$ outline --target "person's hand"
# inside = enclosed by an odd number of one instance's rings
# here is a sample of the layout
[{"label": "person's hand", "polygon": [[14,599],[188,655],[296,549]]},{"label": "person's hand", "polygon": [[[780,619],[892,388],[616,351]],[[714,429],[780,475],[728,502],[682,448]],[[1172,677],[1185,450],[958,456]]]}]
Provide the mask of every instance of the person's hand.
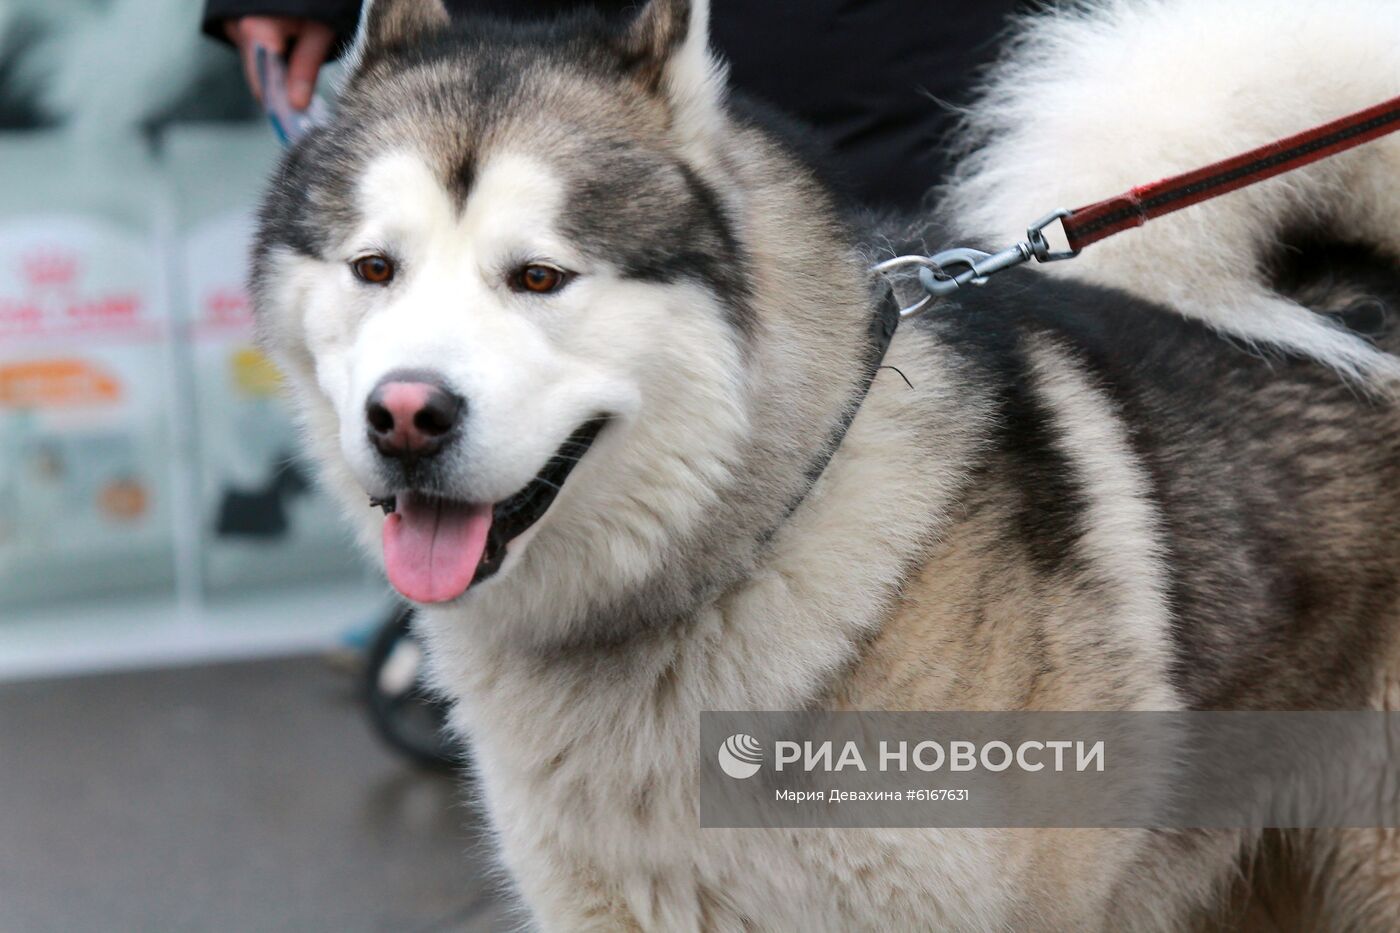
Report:
[{"label": "person's hand", "polygon": [[257,46],[265,46],[270,52],[288,56],[288,98],[293,107],[304,110],[310,104],[319,68],[326,60],[335,40],[335,33],[331,25],[315,20],[296,17],[274,16],[246,16],[224,22],[224,30],[239,52],[249,87],[260,102],[262,91],[258,79],[255,55]]}]

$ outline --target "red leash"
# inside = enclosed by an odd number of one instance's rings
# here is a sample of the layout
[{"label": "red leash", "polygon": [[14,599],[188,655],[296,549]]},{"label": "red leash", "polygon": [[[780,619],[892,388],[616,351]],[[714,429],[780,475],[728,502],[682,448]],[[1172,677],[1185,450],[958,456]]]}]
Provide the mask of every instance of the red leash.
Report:
[{"label": "red leash", "polygon": [[1073,210],[1061,221],[1071,249],[1076,252],[1101,239],[1175,211],[1298,168],[1399,130],[1400,126],[1400,96],[1389,101],[1206,167],[1141,186],[1120,195]]},{"label": "red leash", "polygon": [[[1072,210],[1059,210],[1031,224],[1026,239],[994,254],[968,248],[949,249],[931,256],[902,256],[879,263],[873,271],[884,274],[906,266],[916,267],[927,296],[915,304],[900,310],[902,318],[920,313],[934,300],[967,284],[982,285],[990,275],[1033,259],[1044,262],[1073,258],[1086,246],[1147,221],[1298,168],[1400,130],[1400,96],[1373,107],[1196,170],[1138,187],[1120,195]],[[1071,249],[1053,252],[1043,231],[1057,219],[1061,221]]]}]

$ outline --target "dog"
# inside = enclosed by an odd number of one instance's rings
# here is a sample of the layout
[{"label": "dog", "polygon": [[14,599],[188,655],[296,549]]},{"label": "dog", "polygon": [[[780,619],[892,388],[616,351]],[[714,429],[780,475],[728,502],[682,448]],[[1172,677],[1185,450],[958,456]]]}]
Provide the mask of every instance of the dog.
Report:
[{"label": "dog", "polygon": [[283,367],[322,476],[397,590],[418,605],[436,683],[455,700],[453,723],[468,740],[498,852],[532,924],[547,930],[1172,930],[1240,926],[1306,889],[1297,908],[1328,929],[1389,929],[1400,912],[1400,838],[1388,831],[1167,833],[1133,830],[700,830],[696,819],[698,715],[703,709],[1123,710],[1391,708],[1400,698],[1400,412],[1395,401],[1400,297],[1400,136],[1127,232],[1053,271],[1020,269],[946,298],[899,328],[864,398],[872,319],[886,296],[870,267],[891,256],[959,243],[992,244],[1036,216],[1222,157],[1387,98],[1400,86],[1400,16],[1388,2],[1105,0],[1030,18],[966,121],[970,151],[948,191],[915,217],[874,219],[844,209],[788,134],[726,90],[724,66],[709,53],[704,0],[651,0],[623,26],[581,14],[550,24],[454,23],[435,0],[375,0],[365,15],[337,115],[289,152],[263,204],[251,271],[261,342]]}]

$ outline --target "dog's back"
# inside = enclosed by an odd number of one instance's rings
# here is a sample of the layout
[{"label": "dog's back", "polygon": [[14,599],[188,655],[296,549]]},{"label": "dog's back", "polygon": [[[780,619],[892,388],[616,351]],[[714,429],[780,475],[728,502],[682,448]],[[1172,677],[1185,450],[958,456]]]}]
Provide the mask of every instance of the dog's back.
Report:
[{"label": "dog's back", "polygon": [[[1400,412],[1394,402],[1361,391],[1315,360],[1290,353],[1251,351],[1196,321],[1121,291],[1013,272],[939,305],[917,324],[919,334],[961,361],[967,406],[985,406],[987,429],[977,456],[969,460],[957,512],[902,589],[900,604],[830,700],[853,709],[1390,709],[1400,698]],[[1387,829],[1330,832],[1166,834],[1139,838],[1094,833],[1045,839],[1055,856],[1039,870],[1072,889],[1048,915],[1043,902],[1021,921],[1070,929],[1112,904],[1107,929],[1181,929],[1196,908],[1207,929],[1233,923],[1307,884],[1309,916],[1371,930],[1396,907],[1394,836]],[[1391,263],[1363,248],[1313,244],[1292,257],[1275,282],[1282,292],[1392,352],[1400,350],[1400,279]],[[1235,872],[1237,853],[1253,853],[1248,885]],[[1145,895],[1134,880],[1144,874],[1164,880]],[[918,368],[901,359],[901,368],[917,386]],[[1122,874],[1101,874],[1107,860]]]},{"label": "dog's back", "polygon": [[[1400,635],[1400,412],[1393,399],[1347,381],[1326,365],[1299,353],[1235,341],[1199,321],[1125,291],[1041,275],[1033,268],[1013,271],[936,304],[912,325],[965,363],[966,407],[987,406],[989,427],[979,456],[972,459],[960,514],[970,535],[995,512],[992,548],[979,552],[972,577],[993,577],[1023,563],[1027,579],[1049,580],[1018,593],[1022,618],[1035,619],[1047,585],[1068,600],[1100,589],[1115,574],[1152,584],[1159,618],[1170,634],[1169,693],[1174,701],[1195,709],[1355,709],[1383,705],[1384,688],[1400,670],[1381,672]],[[1322,320],[1388,353],[1400,353],[1400,276],[1393,261],[1364,246],[1308,239],[1279,245],[1270,285]],[[920,576],[944,581],[968,576],[964,541],[949,531]],[[956,708],[959,702],[994,708],[1014,697],[963,696],[886,697],[904,708]],[[1087,558],[1094,540],[1135,543],[1114,555],[1125,563],[1104,567]],[[1105,683],[1078,701],[1112,706],[1112,692]],[[926,231],[917,241],[954,242],[945,231]]]}]

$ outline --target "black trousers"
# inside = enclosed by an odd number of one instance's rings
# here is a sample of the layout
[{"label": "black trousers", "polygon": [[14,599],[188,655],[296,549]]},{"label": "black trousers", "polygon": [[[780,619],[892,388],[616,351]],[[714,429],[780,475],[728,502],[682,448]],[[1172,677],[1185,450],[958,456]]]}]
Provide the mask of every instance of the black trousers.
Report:
[{"label": "black trousers", "polygon": [[[947,169],[946,143],[953,119],[944,104],[966,103],[977,68],[991,61],[1010,13],[1030,5],[1026,0],[712,0],[712,43],[730,64],[732,84],[747,95],[793,115],[810,126],[829,153],[833,185],[871,207],[911,208]],[[355,0],[207,0],[206,30],[221,37],[218,21],[235,16],[265,14],[309,16],[333,24],[345,40],[352,36],[360,4]],[[577,5],[582,0],[446,0],[452,15],[485,14],[516,18],[548,16]],[[593,0],[594,6],[620,16],[638,8],[639,0]]]}]

